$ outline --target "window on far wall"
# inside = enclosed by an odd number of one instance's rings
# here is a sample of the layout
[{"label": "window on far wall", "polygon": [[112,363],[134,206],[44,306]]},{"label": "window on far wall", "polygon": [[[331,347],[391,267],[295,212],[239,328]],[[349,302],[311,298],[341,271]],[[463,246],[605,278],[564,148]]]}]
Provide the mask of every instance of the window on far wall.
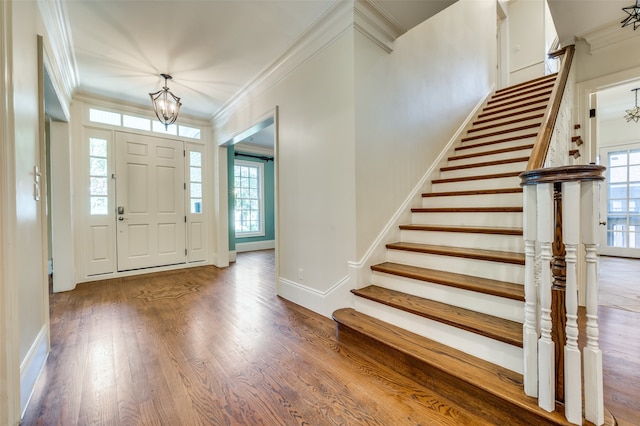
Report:
[{"label": "window on far wall", "polygon": [[236,160],[234,167],[235,220],[235,229],[236,237],[240,238],[245,237],[264,236],[264,228],[263,187],[264,176],[262,163]]}]

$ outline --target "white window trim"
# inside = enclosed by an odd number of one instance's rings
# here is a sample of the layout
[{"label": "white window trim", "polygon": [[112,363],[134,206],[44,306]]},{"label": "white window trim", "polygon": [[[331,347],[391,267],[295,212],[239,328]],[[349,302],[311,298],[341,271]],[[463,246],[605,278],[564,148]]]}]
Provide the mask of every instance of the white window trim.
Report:
[{"label": "white window trim", "polygon": [[[237,165],[257,168],[259,172],[259,199],[260,221],[260,231],[244,232],[235,231],[235,238],[239,239],[242,238],[258,237],[265,236],[265,219],[264,196],[264,164],[260,162],[238,160],[234,160],[234,189],[235,187],[235,166]],[[235,205],[234,207],[234,224],[235,222]]]}]

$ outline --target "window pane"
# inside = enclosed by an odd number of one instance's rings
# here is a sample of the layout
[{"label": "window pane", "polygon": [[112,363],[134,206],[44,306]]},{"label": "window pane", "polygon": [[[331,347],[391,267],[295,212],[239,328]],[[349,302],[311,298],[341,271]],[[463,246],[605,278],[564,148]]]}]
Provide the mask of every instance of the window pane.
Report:
[{"label": "window pane", "polygon": [[610,169],[609,170],[609,174],[610,178],[609,181],[613,183],[620,182],[626,182],[627,180],[627,167],[614,167]]},{"label": "window pane", "polygon": [[101,177],[90,177],[90,195],[108,195],[107,178]]},{"label": "window pane", "polygon": [[119,126],[121,125],[121,116],[120,114],[91,108],[89,111],[89,117],[90,121],[95,122],[112,125]]},{"label": "window pane", "polygon": [[626,166],[627,164],[627,152],[625,151],[621,151],[617,152],[609,153],[609,167],[622,166]]},{"label": "window pane", "polygon": [[611,247],[626,247],[626,233],[624,232],[609,232],[607,235],[607,245]]},{"label": "window pane", "polygon": [[95,176],[107,176],[107,158],[100,158],[90,157],[90,175]]},{"label": "window pane", "polygon": [[629,181],[633,181],[637,182],[640,181],[640,165],[635,165],[637,166],[630,166],[629,169]]},{"label": "window pane", "polygon": [[200,139],[201,137],[201,133],[200,129],[190,127],[181,125],[179,127],[179,135],[185,137],[187,137],[195,139]]},{"label": "window pane", "polygon": [[90,202],[91,202],[90,209],[90,215],[104,215],[108,214],[108,197],[93,197],[92,195]]},{"label": "window pane", "polygon": [[190,181],[195,182],[202,182],[201,170],[203,170],[199,167],[190,167]]},{"label": "window pane", "polygon": [[640,164],[640,149],[635,149],[637,150],[631,150],[630,152],[629,163],[632,164]]},{"label": "window pane", "polygon": [[190,151],[190,165],[199,167],[202,165],[201,162],[201,158],[202,154],[199,152]]},{"label": "window pane", "polygon": [[609,200],[608,214],[609,213],[623,213],[623,214],[627,212],[627,204],[626,200],[622,199],[624,200]]},{"label": "window pane", "polygon": [[629,199],[628,202],[628,213],[632,214],[636,214],[640,213],[640,199]]},{"label": "window pane", "polygon": [[127,115],[123,115],[123,126],[136,129],[149,131],[151,129],[150,120],[148,119],[131,116]]},{"label": "window pane", "polygon": [[[627,185],[626,183],[624,184],[610,184],[609,186],[609,190],[608,197],[611,198],[626,198],[627,196]],[[638,189],[638,190],[640,194],[640,185]]]},{"label": "window pane", "polygon": [[629,242],[629,247],[632,248],[640,248],[640,233],[629,233],[629,238],[628,236]]},{"label": "window pane", "polygon": [[165,131],[165,125],[160,122],[156,120],[154,121],[153,122],[152,129],[154,132],[173,135],[177,135],[177,125],[173,124],[168,126],[168,127]]},{"label": "window pane", "polygon": [[640,198],[640,184],[634,183],[629,185],[629,197],[632,198]]},{"label": "window pane", "polygon": [[103,157],[107,157],[107,141],[103,139],[90,138],[90,156]]},{"label": "window pane", "polygon": [[197,198],[201,198],[202,196],[202,185],[199,183],[191,183],[190,186],[191,197]]}]

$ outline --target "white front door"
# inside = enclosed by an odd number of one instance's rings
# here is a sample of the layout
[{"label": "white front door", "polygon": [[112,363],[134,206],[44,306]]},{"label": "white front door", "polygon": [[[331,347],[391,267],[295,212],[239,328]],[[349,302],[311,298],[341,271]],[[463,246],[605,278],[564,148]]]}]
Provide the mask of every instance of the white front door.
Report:
[{"label": "white front door", "polygon": [[185,214],[184,146],[183,142],[139,135],[117,132],[116,137],[116,201],[117,255],[118,271],[186,263]]},{"label": "white front door", "polygon": [[634,257],[640,257],[640,144],[602,148],[600,152],[601,163],[607,167],[606,174],[606,179],[601,186],[601,223],[601,233],[600,254],[615,256]]}]

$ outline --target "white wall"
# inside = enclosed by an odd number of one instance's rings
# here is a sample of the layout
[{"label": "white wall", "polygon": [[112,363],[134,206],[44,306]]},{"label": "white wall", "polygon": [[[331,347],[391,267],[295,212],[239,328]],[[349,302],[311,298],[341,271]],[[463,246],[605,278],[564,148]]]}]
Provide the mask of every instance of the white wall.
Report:
[{"label": "white wall", "polygon": [[496,1],[469,1],[461,0],[408,32],[395,41],[393,53],[388,54],[357,32],[355,42],[356,74],[356,141],[357,217],[357,260],[363,256],[379,233],[421,178],[479,100],[486,96],[495,81],[496,57]]},{"label": "white wall", "polygon": [[354,93],[353,70],[353,29],[349,29],[269,90],[247,96],[242,103],[230,109],[223,120],[217,120],[217,140],[220,144],[254,125],[277,106],[279,110],[276,151],[277,221],[280,294],[303,305],[323,312],[322,298],[333,286],[345,279],[347,272],[347,261],[353,259],[355,254],[355,194],[353,106]]},{"label": "white wall", "polygon": [[[10,218],[15,229],[15,241],[8,249],[12,251],[15,274],[6,285],[13,287],[12,303],[16,304],[17,318],[12,318],[18,335],[18,349],[20,380],[19,396],[9,391],[8,398],[12,401],[19,400],[23,410],[48,351],[48,284],[46,270],[46,222],[44,215],[45,174],[43,168],[44,147],[40,143],[40,132],[38,82],[38,48],[36,35],[42,31],[42,22],[35,2],[11,2],[13,27],[9,29],[12,42],[8,47],[12,60],[9,71],[12,84],[3,95],[14,102],[9,106],[14,116],[10,118],[14,132],[6,142],[12,146],[15,183],[14,204],[15,210]],[[39,202],[34,199],[34,166],[38,166],[42,173],[40,177],[42,196]],[[10,423],[15,423],[19,419],[13,418]]]},{"label": "white wall", "polygon": [[509,25],[509,85],[515,84],[544,75],[545,69],[544,64],[546,52],[545,47],[545,0],[514,0],[508,3]]}]

